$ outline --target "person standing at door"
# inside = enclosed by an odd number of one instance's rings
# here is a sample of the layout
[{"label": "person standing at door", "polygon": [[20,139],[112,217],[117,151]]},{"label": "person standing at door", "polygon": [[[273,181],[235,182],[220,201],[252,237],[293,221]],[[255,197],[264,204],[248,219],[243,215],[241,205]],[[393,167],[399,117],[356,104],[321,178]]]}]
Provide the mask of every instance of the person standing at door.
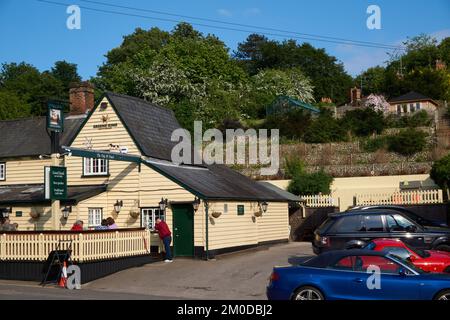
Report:
[{"label": "person standing at door", "polygon": [[170,246],[172,238],[171,235],[171,231],[170,231],[168,226],[165,221],[163,221],[159,218],[157,218],[156,221],[155,225],[155,229],[158,233],[160,238],[163,242],[165,250],[165,258],[164,262],[172,262],[172,256]]}]

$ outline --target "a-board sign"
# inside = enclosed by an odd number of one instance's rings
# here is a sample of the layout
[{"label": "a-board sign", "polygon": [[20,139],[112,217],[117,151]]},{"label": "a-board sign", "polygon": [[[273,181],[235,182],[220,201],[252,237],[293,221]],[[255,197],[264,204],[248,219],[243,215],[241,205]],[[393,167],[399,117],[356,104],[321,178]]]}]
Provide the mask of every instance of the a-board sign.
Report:
[{"label": "a-board sign", "polygon": [[50,200],[65,200],[67,197],[67,171],[66,167],[49,166],[51,167],[45,167],[45,199]]}]

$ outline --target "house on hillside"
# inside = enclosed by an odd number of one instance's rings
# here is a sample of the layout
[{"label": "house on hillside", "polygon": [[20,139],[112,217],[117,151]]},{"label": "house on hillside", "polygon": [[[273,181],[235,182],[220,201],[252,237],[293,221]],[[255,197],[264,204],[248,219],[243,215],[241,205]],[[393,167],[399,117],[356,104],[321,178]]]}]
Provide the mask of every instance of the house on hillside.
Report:
[{"label": "house on hillside", "polygon": [[421,110],[425,110],[430,114],[435,114],[438,104],[438,103],[432,99],[420,93],[410,91],[410,92],[395,98],[389,100],[388,102],[390,105],[389,109],[389,113],[393,113],[399,115],[406,115],[414,113]]},{"label": "house on hillside", "polygon": [[[65,129],[60,140],[61,150],[58,165],[67,167],[67,197],[61,201],[61,211],[57,213],[57,220],[52,213],[50,200],[46,200],[44,186],[44,167],[51,166],[50,151],[50,138],[46,131],[45,117],[0,122],[0,209],[3,215],[8,215],[11,221],[19,224],[19,231],[68,230],[76,220],[83,220],[86,227],[92,230],[99,226],[103,218],[112,217],[120,228],[153,228],[157,217],[165,219],[173,232],[174,252],[176,256],[211,256],[220,253],[264,244],[288,241],[288,206],[290,199],[222,165],[176,165],[171,160],[171,151],[176,142],[170,140],[172,132],[180,126],[172,111],[137,98],[108,92],[95,104],[89,105],[89,101],[93,101],[93,90],[88,85],[78,90],[70,91],[71,113],[64,117]],[[149,246],[156,251],[160,243],[157,235],[152,233]]]}]

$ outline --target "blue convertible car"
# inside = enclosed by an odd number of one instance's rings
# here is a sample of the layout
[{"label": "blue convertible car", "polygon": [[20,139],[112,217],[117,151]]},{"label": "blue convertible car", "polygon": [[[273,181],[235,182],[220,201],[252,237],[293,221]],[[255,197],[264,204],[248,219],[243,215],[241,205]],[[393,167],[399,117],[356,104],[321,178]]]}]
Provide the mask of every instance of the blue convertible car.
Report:
[{"label": "blue convertible car", "polygon": [[303,263],[286,267],[275,267],[271,275],[270,282],[267,288],[267,297],[272,300],[313,300],[336,299],[392,300],[399,299],[415,299],[428,300],[435,299],[446,300],[450,299],[450,275],[425,273],[407,261],[388,253],[363,250],[341,250],[337,251],[326,252]]}]

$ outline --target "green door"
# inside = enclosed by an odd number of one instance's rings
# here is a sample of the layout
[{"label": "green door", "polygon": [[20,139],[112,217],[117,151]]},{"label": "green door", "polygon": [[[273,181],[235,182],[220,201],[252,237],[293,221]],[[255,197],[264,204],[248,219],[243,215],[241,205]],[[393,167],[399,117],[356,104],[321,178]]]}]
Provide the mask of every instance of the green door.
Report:
[{"label": "green door", "polygon": [[184,205],[178,205],[172,204],[173,220],[173,238],[174,256],[194,256],[194,229],[193,212],[193,208],[191,204]]}]

